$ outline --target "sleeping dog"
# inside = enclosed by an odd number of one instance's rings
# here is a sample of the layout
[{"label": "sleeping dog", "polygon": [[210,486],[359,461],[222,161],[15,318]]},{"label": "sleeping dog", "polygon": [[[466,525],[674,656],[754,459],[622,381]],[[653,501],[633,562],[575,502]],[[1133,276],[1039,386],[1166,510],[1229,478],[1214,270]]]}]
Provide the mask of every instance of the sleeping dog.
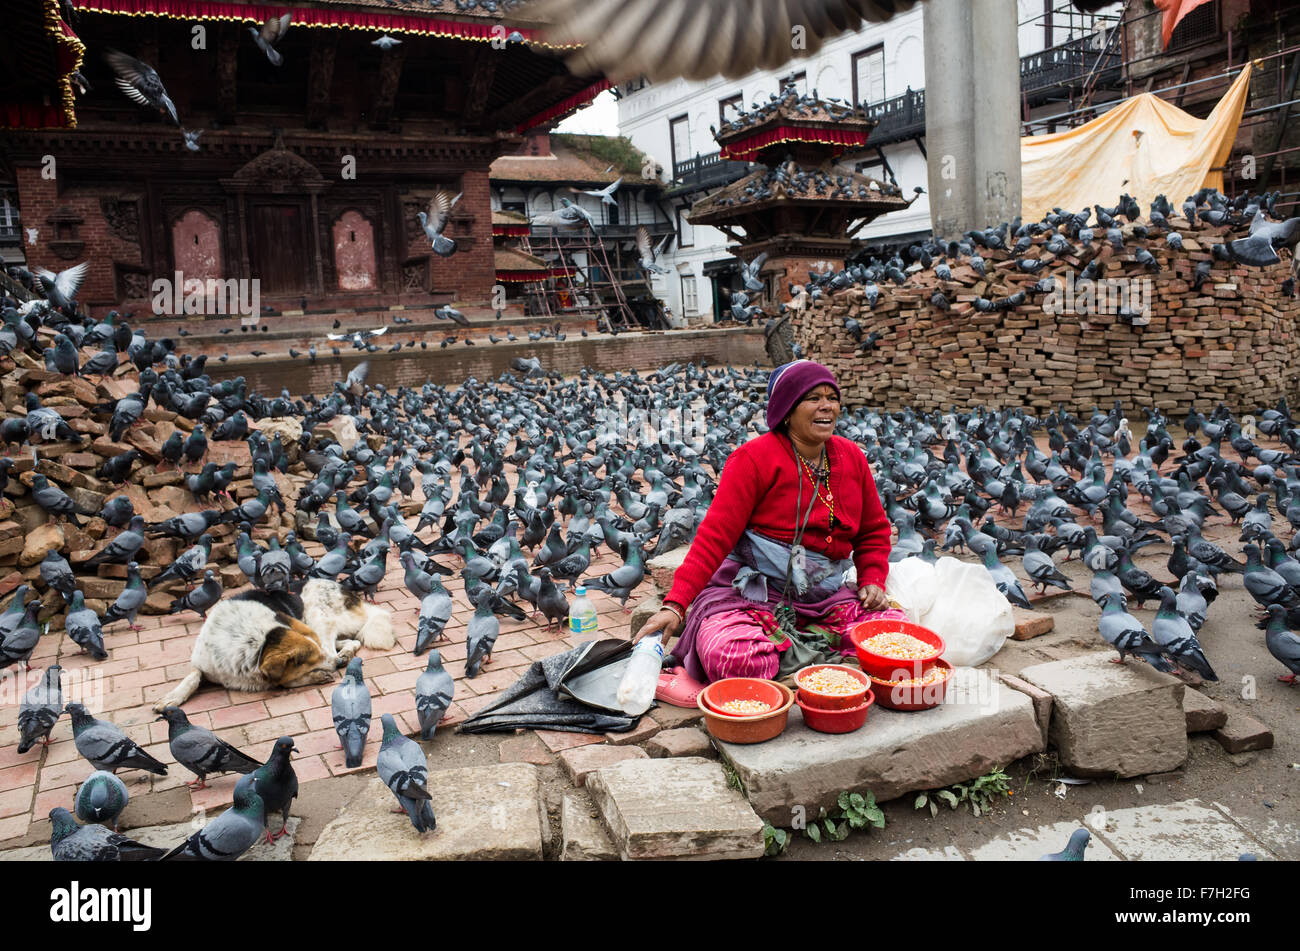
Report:
[{"label": "sleeping dog", "polygon": [[363,601],[361,593],[346,590],[334,582],[312,578],[304,585],[301,596],[286,592],[249,591],[222,600],[210,610],[193,648],[190,673],[167,695],[153,705],[156,712],[169,705],[180,706],[193,695],[204,679],[233,690],[265,690],[275,687],[292,687],[333,682],[337,669],[345,667],[360,647],[389,650],[397,642],[388,611]]}]

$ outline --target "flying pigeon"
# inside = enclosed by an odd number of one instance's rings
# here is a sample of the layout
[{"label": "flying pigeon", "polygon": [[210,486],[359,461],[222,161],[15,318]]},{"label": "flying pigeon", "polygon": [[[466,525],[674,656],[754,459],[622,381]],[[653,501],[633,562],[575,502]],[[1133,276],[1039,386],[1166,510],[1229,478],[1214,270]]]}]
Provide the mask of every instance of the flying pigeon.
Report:
[{"label": "flying pigeon", "polygon": [[110,49],[103,54],[106,62],[117,73],[116,84],[127,97],[140,104],[152,107],[170,116],[172,122],[180,128],[180,124],[175,107],[156,71],[150,66],[122,52]]},{"label": "flying pigeon", "polygon": [[427,211],[418,212],[417,217],[435,253],[444,257],[449,257],[455,253],[457,246],[455,240],[442,234],[450,220],[451,211],[461,197],[461,193],[453,197],[448,191],[439,189],[430,200]]}]

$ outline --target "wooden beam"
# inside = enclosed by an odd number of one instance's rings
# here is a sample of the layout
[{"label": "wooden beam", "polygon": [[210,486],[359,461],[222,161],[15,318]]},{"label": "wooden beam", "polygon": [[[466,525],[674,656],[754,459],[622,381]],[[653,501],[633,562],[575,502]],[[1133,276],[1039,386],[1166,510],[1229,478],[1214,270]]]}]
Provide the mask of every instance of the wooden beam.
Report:
[{"label": "wooden beam", "polygon": [[237,117],[237,64],[239,45],[239,26],[232,23],[221,23],[218,33],[217,83],[217,118],[220,123],[227,125],[235,124]]},{"label": "wooden beam", "polygon": [[328,117],[337,47],[338,30],[312,30],[305,120],[308,128],[324,128]]},{"label": "wooden beam", "polygon": [[484,119],[484,124],[507,127],[523,122],[556,100],[557,96],[566,89],[573,77],[566,73],[554,76],[525,95],[504,105]]},{"label": "wooden beam", "polygon": [[501,51],[492,48],[490,44],[475,44],[479,47],[469,81],[463,115],[467,126],[477,125],[483,117],[495,75],[497,65],[501,56]]}]

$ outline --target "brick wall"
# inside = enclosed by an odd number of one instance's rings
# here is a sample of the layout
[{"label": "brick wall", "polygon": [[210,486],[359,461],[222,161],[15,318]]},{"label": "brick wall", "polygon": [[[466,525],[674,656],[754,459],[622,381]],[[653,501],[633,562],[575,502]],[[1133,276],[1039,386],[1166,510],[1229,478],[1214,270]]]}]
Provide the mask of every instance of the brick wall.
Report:
[{"label": "brick wall", "polygon": [[[464,171],[461,180],[462,196],[453,213],[464,213],[473,217],[474,240],[471,247],[460,246],[452,258],[442,258],[434,255],[432,261],[432,288],[436,291],[455,290],[458,301],[486,302],[495,284],[495,265],[491,232],[491,204],[489,187],[488,170],[484,168]],[[450,236],[459,240],[467,233],[457,221],[447,230]]]},{"label": "brick wall", "polygon": [[[1211,259],[1210,246],[1223,240],[1225,228],[1179,229],[1185,238],[1183,252],[1170,251],[1161,236],[1146,242],[1163,270],[1153,275],[1132,260],[1133,239],[1121,256],[1098,237],[1084,257],[1065,257],[1035,276],[1020,273],[1008,253],[980,249],[988,271],[983,280],[967,265],[952,268],[954,281],[941,283],[930,269],[913,274],[902,288],[881,282],[878,304],[872,309],[857,286],[821,299],[796,321],[796,337],[808,355],[835,370],[849,403],[897,408],[908,404],[924,411],[960,406],[1053,408],[1059,400],[1077,411],[1119,400],[1130,415],[1153,404],[1170,413],[1182,413],[1194,402],[1202,409],[1221,399],[1242,412],[1299,393],[1300,343],[1295,334],[1300,302],[1280,289],[1291,273],[1291,255],[1284,249],[1281,263],[1257,269],[1214,261],[1211,276],[1198,294],[1191,286],[1196,264]],[[998,299],[1030,286],[1049,273],[1061,279],[1078,273],[1093,254],[1107,261],[1106,279],[1150,278],[1150,323],[1132,327],[1115,314],[1080,313],[1077,305],[1058,315],[1045,312],[1042,294],[1007,312],[978,313],[974,298]],[[847,316],[860,321],[864,335],[874,330],[883,335],[876,350],[859,356],[843,324]],[[938,288],[952,305],[946,312],[929,301]]]}]

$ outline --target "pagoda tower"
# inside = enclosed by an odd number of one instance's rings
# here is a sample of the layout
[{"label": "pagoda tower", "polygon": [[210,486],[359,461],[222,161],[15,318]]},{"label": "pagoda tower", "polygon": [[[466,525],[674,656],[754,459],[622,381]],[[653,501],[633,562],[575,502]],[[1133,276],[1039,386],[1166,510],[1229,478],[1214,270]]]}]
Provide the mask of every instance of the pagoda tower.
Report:
[{"label": "pagoda tower", "polygon": [[862,107],[828,102],[799,93],[788,85],[783,95],[728,122],[714,135],[721,148],[720,158],[757,163],[762,167],[695,203],[687,217],[692,224],[714,226],[737,243],[731,251],[747,263],[764,251],[768,255],[760,273],[774,293],[750,296],[751,303],[771,304],[790,301],[790,283],[804,283],[809,271],[843,267],[846,258],[861,244],[853,236],[878,216],[910,206],[897,187],[834,164],[844,151],[861,151],[876,123]]}]

